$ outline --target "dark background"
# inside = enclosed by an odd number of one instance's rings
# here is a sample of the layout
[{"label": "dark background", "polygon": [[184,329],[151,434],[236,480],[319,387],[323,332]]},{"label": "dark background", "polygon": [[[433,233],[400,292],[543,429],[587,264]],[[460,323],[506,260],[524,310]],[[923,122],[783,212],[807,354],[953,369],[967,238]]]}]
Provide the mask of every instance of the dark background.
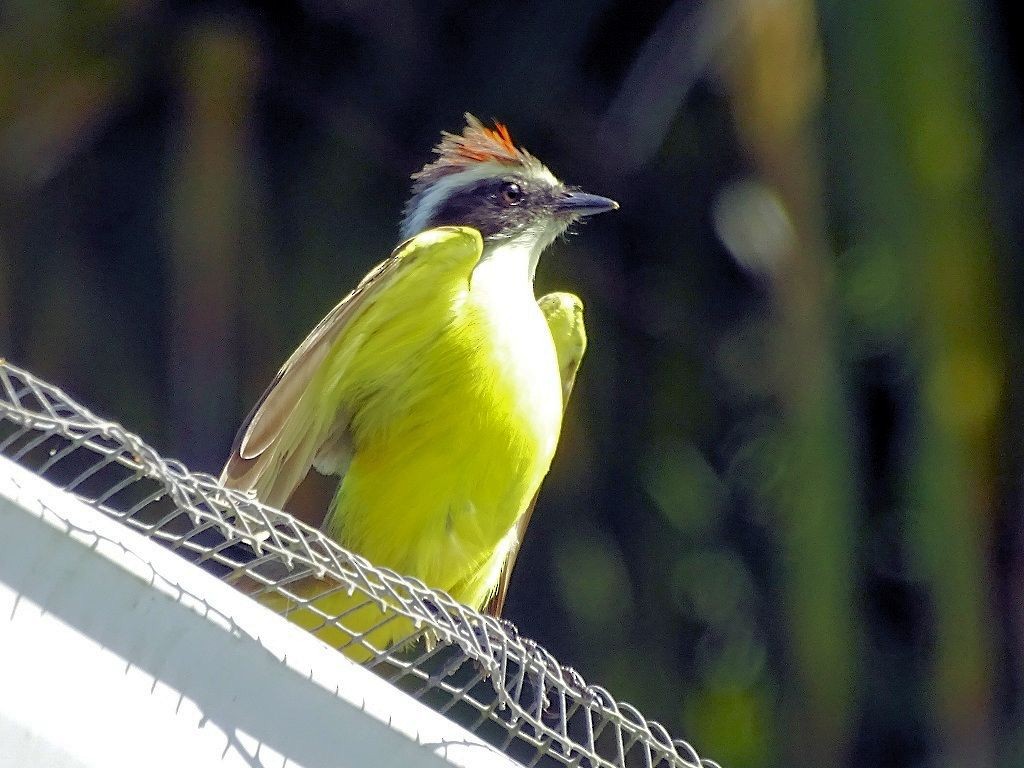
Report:
[{"label": "dark background", "polygon": [[459,130],[464,110],[507,121],[515,137],[566,180],[620,201],[622,210],[593,220],[542,260],[537,288],[573,290],[585,299],[590,343],[555,462],[513,581],[506,615],[558,656],[726,766],[1024,766],[1024,623],[1022,249],[1022,28],[1010,2],[951,0],[732,0],[721,2],[469,2],[465,0],[174,3],[151,0],[9,0],[0,6],[0,352],[198,469],[217,472],[239,421],[285,357],[320,317],[393,247],[410,173],[425,163],[441,129]]}]

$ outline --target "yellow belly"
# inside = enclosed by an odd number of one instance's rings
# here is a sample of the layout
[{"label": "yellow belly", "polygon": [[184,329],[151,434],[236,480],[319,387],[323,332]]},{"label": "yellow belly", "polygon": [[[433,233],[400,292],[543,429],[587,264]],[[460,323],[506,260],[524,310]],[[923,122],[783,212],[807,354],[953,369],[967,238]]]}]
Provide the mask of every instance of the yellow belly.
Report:
[{"label": "yellow belly", "polygon": [[[347,367],[342,399],[352,404],[352,458],[338,491],[325,531],[342,545],[379,565],[417,578],[471,606],[481,608],[496,588],[501,566],[513,542],[514,528],[548,471],[561,427],[562,399],[560,376],[550,331],[525,278],[518,285],[499,269],[478,268],[469,281],[464,274],[397,308],[384,303],[361,322],[366,336],[359,354]],[[315,601],[313,612],[272,597],[265,600],[336,647],[354,640],[346,633],[325,626],[321,613],[334,616],[353,610],[342,622],[356,633],[366,633],[384,618],[374,606],[355,607],[366,598],[341,592]],[[405,640],[414,630],[410,622],[393,620],[368,636],[377,649]],[[297,591],[310,596],[325,586],[313,581]],[[346,653],[362,662],[372,655],[351,647]]]},{"label": "yellow belly", "polygon": [[[376,563],[416,577],[470,605],[481,606],[495,585],[474,577],[505,553],[497,551],[537,490],[551,462],[561,423],[561,389],[555,354],[548,328],[532,297],[500,297],[478,284],[453,296],[450,318],[429,346],[406,365],[393,385],[368,397],[354,417],[354,456],[336,497],[329,533],[338,541]],[[422,334],[423,326],[410,316],[411,325]]]}]

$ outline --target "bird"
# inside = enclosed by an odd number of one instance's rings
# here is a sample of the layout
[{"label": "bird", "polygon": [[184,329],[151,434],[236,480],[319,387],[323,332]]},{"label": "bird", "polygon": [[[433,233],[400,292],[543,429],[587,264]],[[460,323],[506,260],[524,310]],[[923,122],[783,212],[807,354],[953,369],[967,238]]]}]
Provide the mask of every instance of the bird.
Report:
[{"label": "bird", "polygon": [[[400,226],[400,244],[330,311],[286,361],[238,431],[219,481],[227,487],[248,492],[269,506],[283,507],[310,470],[339,477],[338,489],[320,527],[326,536],[377,565],[417,579],[471,607],[500,617],[517,553],[559,439],[563,413],[586,347],[582,301],[563,291],[535,299],[533,284],[540,255],[578,219],[618,208],[617,202],[562,183],[542,162],[514,142],[504,123],[485,124],[467,112],[461,134],[443,132],[430,162],[412,176],[412,189]],[[299,601],[265,589],[259,600],[361,663],[417,634],[410,622],[311,575],[288,587]],[[340,616],[343,629],[329,619]]]}]

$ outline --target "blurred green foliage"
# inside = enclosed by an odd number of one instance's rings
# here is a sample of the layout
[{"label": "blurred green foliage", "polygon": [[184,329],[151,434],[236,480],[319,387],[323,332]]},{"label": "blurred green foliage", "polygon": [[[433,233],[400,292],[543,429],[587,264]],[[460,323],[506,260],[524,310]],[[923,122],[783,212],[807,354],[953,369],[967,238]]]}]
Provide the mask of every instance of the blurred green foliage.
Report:
[{"label": "blurred green foliage", "polygon": [[[464,110],[508,121],[516,137],[568,181],[619,199],[623,209],[550,251],[541,266],[537,290],[570,289],[584,297],[591,340],[559,450],[513,580],[507,615],[561,658],[728,766],[1016,766],[1024,764],[1024,573],[1021,249],[1024,245],[1021,27],[1009,0],[883,0],[877,3],[800,0],[521,2],[309,0],[191,4],[148,0],[14,0],[0,6],[0,353],[56,382],[197,469],[217,471],[239,421],[282,360],[326,311],[393,246],[409,175],[426,161],[440,129],[457,130]],[[317,503],[312,493],[295,498],[298,513]]]}]

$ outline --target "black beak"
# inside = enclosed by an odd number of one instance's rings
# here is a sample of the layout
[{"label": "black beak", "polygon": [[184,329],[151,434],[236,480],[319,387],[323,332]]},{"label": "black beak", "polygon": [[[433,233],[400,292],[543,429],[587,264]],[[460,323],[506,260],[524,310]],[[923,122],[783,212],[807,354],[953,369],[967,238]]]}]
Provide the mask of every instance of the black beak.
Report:
[{"label": "black beak", "polygon": [[568,191],[555,201],[555,211],[576,217],[587,216],[618,209],[618,203],[608,198],[579,191]]}]

